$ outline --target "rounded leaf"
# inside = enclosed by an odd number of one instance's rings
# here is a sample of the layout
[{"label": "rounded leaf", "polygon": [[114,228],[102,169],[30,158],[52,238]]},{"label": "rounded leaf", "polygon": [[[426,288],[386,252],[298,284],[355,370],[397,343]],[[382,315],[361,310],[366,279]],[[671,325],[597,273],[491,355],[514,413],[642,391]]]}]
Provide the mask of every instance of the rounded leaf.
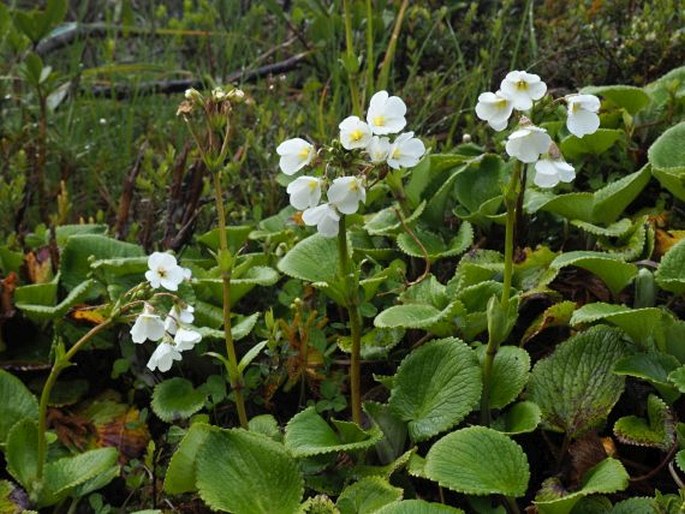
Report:
[{"label": "rounded leaf", "polygon": [[427,477],[452,490],[466,494],[479,495],[500,494],[508,496],[519,497],[525,495],[530,475],[529,467],[526,455],[520,446],[507,436],[486,427],[474,426],[450,433],[434,444],[427,454],[424,471]]},{"label": "rounded leaf", "polygon": [[154,390],[151,404],[152,409],[159,418],[166,422],[172,422],[179,419],[184,419],[189,417],[201,409],[204,405],[206,395],[201,391],[195,389],[190,381],[179,377],[175,377],[164,381],[156,385]]},{"label": "rounded leaf", "polygon": [[627,347],[622,338],[622,332],[599,325],[579,334],[560,344],[552,355],[539,361],[534,367],[528,384],[527,397],[541,408],[543,416],[543,423],[549,429],[567,433],[569,437],[575,437],[603,422],[621,395],[624,385],[624,378],[613,373],[614,366],[627,352]]},{"label": "rounded leaf", "polygon": [[482,391],[481,369],[474,351],[457,338],[446,338],[429,342],[413,352],[403,360],[396,374],[389,402],[391,412],[408,423],[408,431],[414,441],[424,440],[450,428],[462,420],[478,403]]},{"label": "rounded leaf", "polygon": [[[493,364],[491,379],[490,407],[497,409],[504,407],[516,399],[527,383],[531,362],[528,352],[521,348],[513,346],[501,346],[496,355]],[[482,345],[477,351],[479,360],[482,366],[486,352],[486,346]]]},{"label": "rounded leaf", "polygon": [[282,445],[261,434],[253,433],[240,429],[210,432],[197,455],[197,485],[201,498],[211,509],[238,514],[291,514],[297,511],[303,492],[303,482],[297,464]]},{"label": "rounded leaf", "polygon": [[376,514],[463,514],[463,510],[437,503],[431,503],[421,500],[406,500],[400,502],[387,505],[376,512]]}]

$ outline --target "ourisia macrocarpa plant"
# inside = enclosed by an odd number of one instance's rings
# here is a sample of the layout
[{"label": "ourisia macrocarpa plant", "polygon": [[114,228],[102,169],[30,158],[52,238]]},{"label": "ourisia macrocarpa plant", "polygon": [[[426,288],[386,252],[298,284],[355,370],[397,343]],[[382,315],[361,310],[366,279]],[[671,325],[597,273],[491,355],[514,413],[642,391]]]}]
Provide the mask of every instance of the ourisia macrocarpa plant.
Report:
[{"label": "ourisia macrocarpa plant", "polygon": [[[306,226],[317,226],[318,233],[327,238],[338,237],[339,270],[346,288],[345,306],[348,312],[352,344],[350,371],[350,390],[353,421],[361,423],[360,354],[362,323],[359,307],[359,270],[352,269],[348,249],[345,216],[357,213],[360,205],[366,203],[367,187],[386,178],[390,187],[396,194],[401,185],[401,177],[391,174],[416,165],[427,151],[423,142],[411,132],[400,133],[405,128],[407,107],[402,99],[380,90],[371,97],[365,122],[354,114],[340,121],[338,138],[329,146],[316,151],[315,146],[301,138],[288,139],[277,147],[280,170],[291,177],[309,165],[319,172],[318,176],[301,174],[286,186],[291,205],[302,212],[301,219]],[[325,190],[327,202],[320,203]],[[392,142],[387,135],[398,134]]]}]

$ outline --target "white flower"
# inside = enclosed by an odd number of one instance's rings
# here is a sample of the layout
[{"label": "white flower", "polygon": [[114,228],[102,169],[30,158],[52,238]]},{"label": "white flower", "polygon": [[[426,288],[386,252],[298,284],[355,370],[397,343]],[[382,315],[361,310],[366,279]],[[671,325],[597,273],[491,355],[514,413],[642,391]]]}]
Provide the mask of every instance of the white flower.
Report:
[{"label": "white flower", "polygon": [[420,139],[413,137],[415,132],[408,132],[399,135],[392,144],[389,150],[387,162],[390,167],[396,169],[414,167],[425,153],[425,147],[423,143]]},{"label": "white flower", "polygon": [[513,110],[513,105],[512,101],[502,95],[502,91],[497,91],[496,93],[486,92],[479,95],[475,111],[478,118],[485,121],[496,131],[500,131],[505,129]]},{"label": "white flower", "polygon": [[546,84],[542,81],[538,75],[528,73],[524,71],[511,71],[505,77],[500,86],[502,94],[512,102],[515,109],[523,111],[531,108],[533,100],[538,100],[544,96],[547,90]]},{"label": "white flower", "polygon": [[306,225],[316,225],[319,233],[326,237],[334,237],[338,234],[340,215],[329,203],[325,203],[316,207],[307,209],[302,214],[302,219]]},{"label": "white flower", "polygon": [[158,345],[148,361],[147,366],[151,371],[158,369],[162,372],[166,372],[171,368],[173,361],[180,361],[182,358],[181,354],[175,346],[169,342],[165,341]]},{"label": "white flower", "polygon": [[365,202],[366,196],[366,192],[361,180],[352,176],[345,176],[334,179],[328,191],[327,196],[330,204],[334,206],[340,212],[346,214],[352,214],[357,211],[359,202]]},{"label": "white flower", "polygon": [[383,90],[376,93],[372,96],[367,114],[367,121],[373,133],[379,135],[391,134],[400,132],[406,125],[406,121],[405,117],[406,111],[406,106],[402,99],[396,96],[389,96],[388,92]]},{"label": "white flower", "polygon": [[321,179],[309,176],[302,176],[289,183],[287,187],[287,192],[290,196],[290,204],[296,209],[301,210],[318,205],[321,197]]},{"label": "white flower", "polygon": [[372,134],[369,126],[357,116],[349,116],[342,121],[339,125],[340,133],[340,139],[343,147],[348,150],[364,148],[369,144]]},{"label": "white flower", "polygon": [[201,341],[202,337],[200,333],[194,330],[187,329],[183,328],[179,328],[175,335],[174,339],[174,343],[176,348],[180,352],[193,349],[194,346]]},{"label": "white flower", "polygon": [[164,324],[159,315],[155,315],[153,307],[146,303],[144,307],[144,311],[137,317],[130,331],[133,342],[139,344],[143,343],[147,340],[156,341],[160,339],[164,336],[165,330]]},{"label": "white flower", "polygon": [[316,154],[315,149],[310,143],[301,138],[294,138],[282,142],[276,149],[277,153],[281,156],[279,162],[280,169],[287,175],[292,175],[312,162]]},{"label": "white flower", "polygon": [[566,125],[569,131],[574,135],[578,137],[593,133],[599,128],[600,120],[597,114],[600,107],[600,99],[594,95],[584,94],[574,94],[566,97],[567,107],[568,107]]},{"label": "white flower", "polygon": [[190,305],[181,308],[177,305],[174,305],[168,314],[164,321],[164,327],[165,331],[172,335],[176,334],[178,329],[181,324],[191,324],[194,320],[194,308]]},{"label": "white flower", "polygon": [[145,274],[145,278],[149,281],[152,288],[155,289],[162,287],[171,291],[177,291],[179,285],[182,281],[190,276],[190,271],[178,265],[174,256],[167,253],[155,252],[148,257],[148,265],[149,269]]},{"label": "white flower", "polygon": [[218,87],[213,89],[211,93],[212,95],[212,99],[217,103],[221,102],[226,99],[228,95],[224,89],[220,87]]},{"label": "white flower", "polygon": [[371,161],[372,162],[377,164],[385,161],[389,154],[391,145],[388,138],[386,137],[373,136],[366,149],[367,152]]},{"label": "white flower", "polygon": [[534,183],[538,186],[544,188],[551,188],[555,186],[560,182],[570,183],[575,177],[575,170],[570,164],[560,159],[543,158],[535,163],[535,172]]},{"label": "white flower", "polygon": [[518,129],[510,135],[505,146],[507,154],[525,163],[532,163],[538,160],[539,155],[547,152],[552,141],[546,130],[532,125],[528,125]]}]

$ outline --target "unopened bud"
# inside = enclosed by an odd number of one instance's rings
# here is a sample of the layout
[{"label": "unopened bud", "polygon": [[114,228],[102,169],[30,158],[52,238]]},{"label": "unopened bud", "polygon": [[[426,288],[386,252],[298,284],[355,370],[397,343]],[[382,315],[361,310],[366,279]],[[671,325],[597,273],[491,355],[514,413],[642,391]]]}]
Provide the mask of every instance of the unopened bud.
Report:
[{"label": "unopened bud", "polygon": [[471,143],[472,139],[471,135],[466,133],[462,135],[462,143]]},{"label": "unopened bud", "polygon": [[200,92],[194,88],[190,88],[186,90],[184,95],[186,99],[192,102],[202,102],[203,98]]}]

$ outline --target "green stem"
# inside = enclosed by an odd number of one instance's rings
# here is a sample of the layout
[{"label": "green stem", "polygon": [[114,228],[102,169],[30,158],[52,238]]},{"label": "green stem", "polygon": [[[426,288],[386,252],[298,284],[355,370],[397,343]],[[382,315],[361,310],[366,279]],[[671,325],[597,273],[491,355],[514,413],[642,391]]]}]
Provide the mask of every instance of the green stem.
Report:
[{"label": "green stem", "polygon": [[362,325],[358,294],[359,286],[356,273],[352,272],[347,241],[345,215],[341,215],[339,223],[338,244],[340,267],[343,283],[345,287],[345,306],[349,316],[351,344],[350,387],[352,418],[355,423],[361,424],[361,394],[360,353]]},{"label": "green stem", "polygon": [[378,90],[386,90],[389,78],[389,72],[394,56],[397,43],[406,11],[409,4],[409,0],[403,0],[398,13],[391,37],[382,63],[377,86]]},{"label": "green stem", "polygon": [[[504,252],[504,272],[502,293],[500,303],[502,311],[508,312],[512,285],[513,267],[514,236],[517,213],[517,204],[519,195],[522,166],[520,162],[516,160],[509,184],[504,194],[504,201],[506,208],[505,243]],[[481,423],[487,426],[491,423],[490,400],[492,373],[495,358],[499,348],[500,342],[493,339],[491,334],[488,340],[483,366],[483,390],[481,400]]]},{"label": "green stem", "polygon": [[47,410],[51,392],[58,378],[62,371],[71,365],[71,360],[80,349],[97,334],[109,328],[113,323],[114,319],[109,319],[104,322],[94,327],[83,336],[63,355],[58,355],[56,360],[44,385],[41,395],[39,406],[38,429],[37,456],[36,483],[42,483],[44,467],[46,461],[47,445],[45,434],[47,430]]},{"label": "green stem", "polygon": [[373,0],[367,0],[366,5],[366,16],[367,20],[366,33],[367,47],[366,66],[366,79],[365,90],[368,98],[370,98],[374,91],[374,69],[375,65],[374,46],[373,19]]},{"label": "green stem", "polygon": [[[354,41],[352,27],[352,16],[349,3],[349,0],[343,0],[344,20],[346,44],[346,57],[347,63],[346,67],[351,97],[353,114],[360,117],[362,111],[359,96],[359,91],[357,81],[357,71],[356,56],[354,50]],[[354,61],[355,69],[351,69]]]},{"label": "green stem", "polygon": [[242,392],[243,384],[242,375],[239,369],[231,327],[231,314],[230,295],[232,264],[232,258],[229,252],[226,231],[226,217],[223,202],[220,175],[217,170],[212,170],[219,229],[219,254],[217,259],[222,279],[223,318],[226,350],[228,359],[228,369],[230,384],[235,396],[235,400],[241,427],[247,429],[248,423],[244,399]]}]

